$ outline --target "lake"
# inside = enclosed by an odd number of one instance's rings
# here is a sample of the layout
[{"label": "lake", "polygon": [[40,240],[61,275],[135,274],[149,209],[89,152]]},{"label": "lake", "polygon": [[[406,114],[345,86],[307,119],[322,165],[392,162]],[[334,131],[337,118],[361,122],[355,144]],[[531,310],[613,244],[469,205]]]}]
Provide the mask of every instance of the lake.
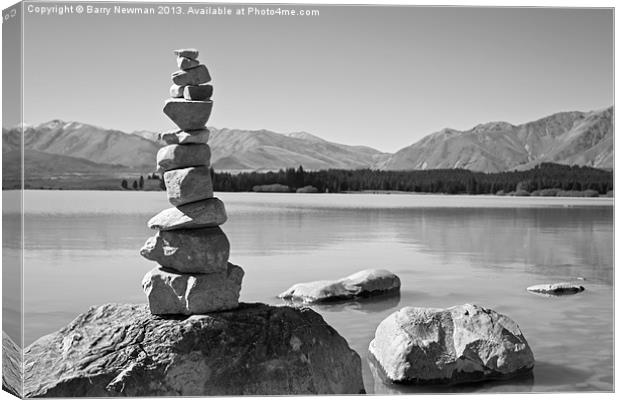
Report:
[{"label": "lake", "polygon": [[[367,393],[395,394],[419,390],[424,392],[613,391],[613,199],[578,199],[424,195],[220,193],[230,219],[222,227],[231,241],[231,262],[242,266],[246,273],[241,294],[241,301],[285,304],[274,296],[298,281],[339,278],[366,268],[385,268],[397,274],[403,283],[400,296],[313,307],[340,333],[361,356]],[[25,191],[24,270],[25,345],[65,325],[90,306],[110,302],[145,303],[140,280],[155,265],[137,253],[151,232],[146,226],[146,220],[168,205],[164,192]],[[367,348],[377,325],[388,315],[404,306],[444,307],[471,302],[506,314],[518,323],[537,358],[533,377],[516,381],[435,388],[418,388],[383,384],[368,363]],[[18,258],[17,241],[7,236],[18,227],[19,213],[10,207],[19,192],[4,192],[4,265]],[[573,296],[543,297],[526,292],[526,287],[536,284],[578,279],[587,289]],[[18,308],[19,288],[4,282],[4,301],[11,308]],[[19,328],[4,324],[4,329],[14,336]]]}]

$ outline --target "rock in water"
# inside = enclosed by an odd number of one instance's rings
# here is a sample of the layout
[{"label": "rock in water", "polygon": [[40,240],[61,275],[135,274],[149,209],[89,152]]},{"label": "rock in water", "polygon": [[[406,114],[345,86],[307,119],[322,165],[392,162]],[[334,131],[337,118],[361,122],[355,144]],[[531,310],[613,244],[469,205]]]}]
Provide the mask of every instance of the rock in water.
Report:
[{"label": "rock in water", "polygon": [[183,97],[184,89],[186,87],[173,84],[170,88],[169,92],[171,97],[174,98],[181,98]]},{"label": "rock in water", "polygon": [[389,381],[401,383],[424,384],[458,383],[497,379],[505,379],[530,372],[534,365],[534,356],[524,336],[515,322],[502,314],[474,305],[467,304],[444,309],[406,307],[392,314],[380,323],[376,330],[375,337],[370,343],[369,350],[385,374]]},{"label": "rock in water", "polygon": [[163,267],[175,270],[184,273],[199,273],[203,274],[226,271],[230,248],[229,242],[225,234],[218,226],[214,228],[188,229],[169,231],[160,231],[154,236],[149,238],[141,249],[140,254],[147,259],[157,262]]},{"label": "rock in water", "polygon": [[178,57],[182,57],[187,58],[194,60],[196,60],[197,59],[199,55],[199,51],[195,49],[191,48],[189,49],[184,49],[174,50],[174,54]]},{"label": "rock in water", "polygon": [[163,111],[181,130],[188,131],[204,129],[207,122],[210,116],[213,104],[212,101],[193,101],[182,99],[175,99],[173,98],[166,101]]},{"label": "rock in water", "polygon": [[237,308],[242,279],[244,274],[243,270],[239,267],[229,263],[226,271],[208,274],[181,274],[159,268],[155,268],[145,275],[142,282],[142,286],[147,296],[150,312],[156,315],[164,315],[175,314],[192,315],[225,310],[231,310]]},{"label": "rock in water", "polygon": [[180,169],[164,172],[164,180],[167,192],[168,200],[172,205],[177,206],[206,199],[213,197],[213,187],[208,167],[192,167],[188,168]]},{"label": "rock in water", "polygon": [[309,303],[352,298],[360,296],[361,297],[375,295],[390,292],[397,292],[400,287],[400,279],[394,274],[386,270],[376,270],[370,269],[361,271],[347,277],[334,281],[318,281],[296,284],[284,292],[277,296],[280,298],[303,301]]},{"label": "rock in water", "polygon": [[148,227],[152,229],[158,229],[162,231],[184,229],[192,229],[218,226],[223,224],[228,220],[223,202],[216,198],[212,198],[192,203],[187,204],[177,207],[169,208],[162,211],[148,221]]},{"label": "rock in water", "polygon": [[22,351],[4,331],[2,331],[2,389],[12,394],[21,398],[22,396]]},{"label": "rock in water", "polygon": [[179,69],[183,70],[187,70],[199,66],[200,64],[198,60],[185,57],[177,57],[177,65]]},{"label": "rock in water", "polygon": [[211,153],[209,146],[205,144],[189,144],[179,145],[175,144],[161,147],[157,154],[157,172],[161,173],[171,170],[196,166],[209,166],[210,163]]},{"label": "rock in water", "polygon": [[188,70],[181,70],[176,72],[172,74],[172,80],[174,84],[182,86],[191,85],[195,86],[207,83],[211,81],[211,77],[207,68],[205,65],[199,65],[195,67]]},{"label": "rock in water", "polygon": [[315,312],[307,308],[275,307],[262,304],[242,304],[234,311],[187,317],[165,318],[151,315],[146,305],[108,304],[90,309],[62,329],[38,340],[25,350],[25,393],[27,397],[189,396],[364,394],[360,358],[348,345],[346,341]]},{"label": "rock in water", "polygon": [[528,291],[540,294],[551,296],[558,296],[574,294],[584,291],[585,287],[581,285],[575,284],[568,282],[561,282],[559,283],[547,284],[543,284],[531,286],[527,288]]},{"label": "rock in water", "polygon": [[167,144],[190,144],[192,143],[205,144],[209,141],[210,131],[207,129],[201,129],[187,132],[180,130],[169,132],[159,133],[159,140],[163,141]]},{"label": "rock in water", "polygon": [[188,100],[206,100],[210,99],[213,93],[213,85],[200,85],[198,86],[186,86],[183,93],[183,97]]}]

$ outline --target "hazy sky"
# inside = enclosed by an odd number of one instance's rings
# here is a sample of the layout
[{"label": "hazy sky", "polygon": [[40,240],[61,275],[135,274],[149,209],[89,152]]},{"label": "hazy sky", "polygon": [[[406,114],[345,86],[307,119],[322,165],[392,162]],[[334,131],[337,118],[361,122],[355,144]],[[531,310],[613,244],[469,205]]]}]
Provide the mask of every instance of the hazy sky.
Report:
[{"label": "hazy sky", "polygon": [[[520,124],[558,111],[599,109],[613,104],[613,14],[611,9],[527,9],[390,7],[364,6],[291,6],[320,10],[319,17],[186,16],[87,15],[41,16],[26,12],[24,59],[25,121],[33,124],[53,119],[74,120],[125,131],[167,129],[173,126],[161,110],[176,66],[172,50],[181,47],[197,47],[213,76],[215,105],[209,126],[272,130],[280,132],[306,131],[336,142],[367,145],[392,152],[444,127],[468,129],[479,123],[498,119]],[[117,4],[90,3],[102,7]]]}]

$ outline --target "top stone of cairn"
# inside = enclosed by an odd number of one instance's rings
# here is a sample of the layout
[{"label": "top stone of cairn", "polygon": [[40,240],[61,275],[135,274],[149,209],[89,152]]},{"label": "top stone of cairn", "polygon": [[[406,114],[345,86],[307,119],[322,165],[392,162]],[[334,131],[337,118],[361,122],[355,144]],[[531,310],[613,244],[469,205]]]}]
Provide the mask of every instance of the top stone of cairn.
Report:
[{"label": "top stone of cairn", "polygon": [[195,49],[177,49],[179,50],[174,50],[174,54],[178,56],[179,57],[183,57],[191,59],[197,59],[199,54],[199,51]]}]

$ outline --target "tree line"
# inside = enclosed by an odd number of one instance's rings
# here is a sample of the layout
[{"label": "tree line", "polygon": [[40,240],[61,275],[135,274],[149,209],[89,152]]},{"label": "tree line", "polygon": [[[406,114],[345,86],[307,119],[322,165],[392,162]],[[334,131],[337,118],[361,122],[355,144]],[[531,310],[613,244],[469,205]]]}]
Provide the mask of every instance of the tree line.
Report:
[{"label": "tree line", "polygon": [[532,192],[547,189],[556,189],[566,191],[595,191],[603,195],[613,189],[613,172],[584,166],[571,166],[549,163],[543,163],[529,170],[492,173],[476,172],[463,169],[448,169],[397,171],[371,170],[372,169],[346,170],[334,169],[314,171],[305,171],[303,167],[284,169],[274,172],[249,172],[236,174],[212,171],[215,191],[232,192],[252,191],[253,187],[259,185],[282,184],[294,189],[310,185],[316,187],[319,192],[376,191],[395,191],[454,194],[499,194],[517,192]]}]

